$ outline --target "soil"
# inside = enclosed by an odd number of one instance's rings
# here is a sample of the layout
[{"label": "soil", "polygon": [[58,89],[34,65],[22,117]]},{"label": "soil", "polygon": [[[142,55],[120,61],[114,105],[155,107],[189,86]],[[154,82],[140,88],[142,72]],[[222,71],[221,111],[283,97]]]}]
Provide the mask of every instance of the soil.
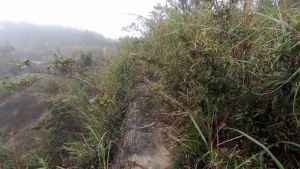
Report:
[{"label": "soil", "polygon": [[129,105],[128,110],[126,114],[125,120],[125,124],[122,130],[123,132],[122,139],[119,146],[120,148],[118,153],[116,159],[114,167],[116,169],[122,168],[141,169],[169,169],[173,168],[170,157],[170,153],[168,148],[165,142],[165,138],[160,131],[161,126],[156,118],[156,114],[160,113],[161,107],[159,103],[151,94],[147,87],[146,83],[140,81],[135,87],[133,91],[133,98]]},{"label": "soil", "polygon": [[46,106],[46,95],[40,92],[36,91],[31,91],[27,89],[6,93],[4,96],[1,96],[0,103],[0,129],[7,128],[7,131],[4,135],[0,136],[0,143],[6,145],[10,145],[9,140],[14,136],[14,144],[16,148],[22,147],[24,143],[25,137],[28,137],[28,133],[26,133],[25,129],[28,128],[38,120],[43,113]]}]

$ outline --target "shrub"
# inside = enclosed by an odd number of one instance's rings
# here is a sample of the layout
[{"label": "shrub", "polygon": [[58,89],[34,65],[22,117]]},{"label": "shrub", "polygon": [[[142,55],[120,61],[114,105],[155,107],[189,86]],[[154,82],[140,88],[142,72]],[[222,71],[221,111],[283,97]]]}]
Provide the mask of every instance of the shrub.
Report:
[{"label": "shrub", "polygon": [[86,54],[82,52],[81,51],[80,58],[78,61],[78,64],[82,67],[90,66],[92,63],[92,56],[91,52],[89,52]]}]

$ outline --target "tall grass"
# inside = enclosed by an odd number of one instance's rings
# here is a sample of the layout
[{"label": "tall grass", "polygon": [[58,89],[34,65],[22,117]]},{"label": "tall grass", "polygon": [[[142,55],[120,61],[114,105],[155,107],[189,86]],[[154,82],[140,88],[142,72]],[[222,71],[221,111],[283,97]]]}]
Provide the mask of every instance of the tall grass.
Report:
[{"label": "tall grass", "polygon": [[[168,7],[162,9],[160,17],[153,16],[149,22],[145,21],[146,30],[144,36],[136,46],[134,53],[147,62],[146,77],[158,86],[163,86],[157,92],[170,106],[171,111],[180,113],[172,113],[176,120],[173,124],[180,133],[173,136],[188,141],[182,142],[175,138],[175,167],[180,168],[186,167],[211,168],[260,167],[299,168],[299,131],[299,83],[300,79],[299,72],[300,33],[299,24],[300,18],[299,3],[290,1],[277,3],[269,1],[237,1],[233,2],[225,1],[202,2],[198,5],[189,0],[184,9],[181,1],[168,1]],[[279,144],[283,141],[287,141],[294,144]],[[235,130],[225,130],[231,127]]]}]

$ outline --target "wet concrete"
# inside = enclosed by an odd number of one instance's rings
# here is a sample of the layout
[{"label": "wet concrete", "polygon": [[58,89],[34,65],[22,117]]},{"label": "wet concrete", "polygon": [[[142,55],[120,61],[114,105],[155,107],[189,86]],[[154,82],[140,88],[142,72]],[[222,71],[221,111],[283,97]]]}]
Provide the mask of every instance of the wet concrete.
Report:
[{"label": "wet concrete", "polygon": [[159,103],[155,100],[147,88],[146,83],[142,82],[138,83],[133,91],[133,99],[130,103],[126,115],[124,128],[123,130],[124,134],[120,143],[119,147],[119,151],[117,155],[114,168],[117,169],[123,168],[138,169],[169,169],[173,168],[169,155],[169,151],[165,143],[165,140],[163,136],[159,131],[159,126],[155,119],[155,114],[160,111],[160,107]]}]

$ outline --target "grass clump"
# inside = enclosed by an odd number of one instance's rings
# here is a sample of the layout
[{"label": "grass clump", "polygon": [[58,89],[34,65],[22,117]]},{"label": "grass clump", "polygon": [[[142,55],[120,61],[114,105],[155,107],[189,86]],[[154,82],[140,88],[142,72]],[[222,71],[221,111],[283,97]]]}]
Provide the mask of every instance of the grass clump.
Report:
[{"label": "grass clump", "polygon": [[[300,18],[299,4],[295,1],[227,1],[168,1],[167,6],[163,8],[156,8],[150,20],[143,22],[146,29],[144,36],[136,45],[134,53],[147,62],[146,76],[150,81],[152,87],[170,107],[172,111],[180,113],[173,113],[173,125],[180,134],[170,133],[179,139],[174,139],[174,163],[177,168],[241,168],[256,167],[267,168],[271,167],[286,168],[300,168],[298,160],[300,155],[299,143],[299,119],[300,111],[299,86],[300,76],[299,72],[300,34],[299,24]],[[293,144],[286,144],[285,140]],[[177,141],[181,139],[186,141]]]},{"label": "grass clump", "polygon": [[16,110],[12,112],[12,114],[14,117],[19,115],[19,112],[18,111],[20,110]]},{"label": "grass clump", "polygon": [[6,125],[0,128],[0,138],[7,135],[9,132],[9,126],[7,123]]}]

